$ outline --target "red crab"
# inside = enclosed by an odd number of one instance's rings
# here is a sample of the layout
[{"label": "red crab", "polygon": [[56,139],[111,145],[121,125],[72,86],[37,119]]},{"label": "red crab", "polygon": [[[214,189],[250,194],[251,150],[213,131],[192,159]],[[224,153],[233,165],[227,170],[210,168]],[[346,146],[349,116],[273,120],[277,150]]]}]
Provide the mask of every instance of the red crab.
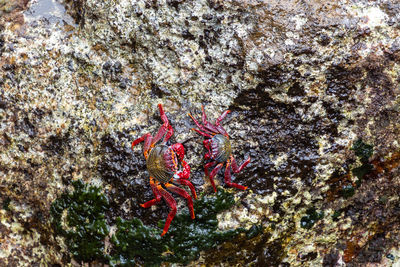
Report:
[{"label": "red crab", "polygon": [[[231,145],[228,134],[220,124],[220,123],[230,111],[228,109],[219,116],[214,124],[208,122],[204,109],[202,105],[202,125],[189,113],[190,116],[199,129],[191,128],[195,131],[207,138],[202,142],[208,151],[204,157],[207,161],[209,159],[213,160],[205,165],[205,173],[209,178],[215,192],[217,191],[214,180],[214,177],[226,162],[225,175],[225,184],[230,187],[234,187],[245,191],[248,187],[231,182],[231,166],[234,173],[239,173],[250,161],[250,156],[239,168],[232,154]],[[209,173],[208,169],[214,165],[218,165]]]},{"label": "red crab", "polygon": [[[147,169],[150,175],[150,185],[155,198],[142,204],[142,207],[147,208],[159,202],[163,198],[171,208],[169,213],[161,236],[166,234],[173,219],[176,213],[176,202],[172,195],[166,191],[166,189],[183,197],[186,199],[192,219],[195,218],[193,207],[193,201],[190,195],[183,189],[172,183],[184,185],[189,187],[195,200],[197,197],[194,187],[188,179],[190,175],[190,167],[183,159],[185,154],[183,145],[179,143],[168,146],[165,144],[173,134],[173,129],[168,120],[164,112],[161,104],[158,104],[161,118],[164,123],[160,128],[154,138],[148,133],[132,142],[132,148],[139,143],[145,141],[143,152],[146,159]],[[183,168],[183,171],[178,169],[179,162]],[[165,136],[162,142],[156,145],[157,142],[161,140],[164,135]]]}]

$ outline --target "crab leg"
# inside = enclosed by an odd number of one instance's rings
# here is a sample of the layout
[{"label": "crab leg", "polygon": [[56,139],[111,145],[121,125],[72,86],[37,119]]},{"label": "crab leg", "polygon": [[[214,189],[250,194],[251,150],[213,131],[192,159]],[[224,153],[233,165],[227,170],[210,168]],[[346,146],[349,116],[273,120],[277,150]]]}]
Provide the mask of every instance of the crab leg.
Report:
[{"label": "crab leg", "polygon": [[148,138],[152,136],[150,135],[152,134],[148,133],[146,134],[141,137],[137,139],[132,142],[132,148],[141,142],[148,139]]},{"label": "crab leg", "polygon": [[209,176],[209,168],[213,166],[218,162],[214,161],[212,162],[210,162],[206,164],[205,164],[204,168],[206,177],[207,176]]},{"label": "crab leg", "polygon": [[223,163],[219,163],[212,171],[210,175],[209,174],[210,181],[213,187],[215,193],[217,191],[214,180],[214,177],[223,166]]},{"label": "crab leg", "polygon": [[234,172],[235,173],[239,173],[250,161],[250,155],[248,158],[240,167],[238,167],[236,161],[233,156],[231,157],[232,163],[232,168]]},{"label": "crab leg", "polygon": [[202,122],[205,129],[214,133],[218,133],[218,130],[216,126],[212,124],[207,121],[207,117],[205,113],[204,107],[202,104]]},{"label": "crab leg", "polygon": [[207,139],[203,141],[203,144],[205,148],[206,148],[208,152],[204,155],[204,159],[207,160],[211,158],[211,154],[212,154],[210,145],[211,145],[212,140],[211,139]]},{"label": "crab leg", "polygon": [[170,207],[171,208],[169,213],[162,233],[161,236],[164,236],[167,232],[172,221],[177,211],[176,205],[176,201],[175,200],[166,190],[161,187],[160,190],[160,192],[162,196]]},{"label": "crab leg", "polygon": [[202,117],[203,127],[214,134],[219,133],[224,135],[229,138],[229,136],[223,127],[219,125],[220,121],[223,120],[230,111],[228,110],[222,113],[220,117],[217,120],[215,125],[207,121],[207,118],[205,112],[203,104],[202,106]]},{"label": "crab leg", "polygon": [[202,125],[189,113],[188,112],[188,116],[190,116],[192,120],[193,120],[197,127],[202,128]]},{"label": "crab leg", "polygon": [[223,119],[225,118],[228,113],[230,113],[230,110],[227,110],[221,114],[220,117],[218,117],[215,124],[218,126]]},{"label": "crab leg", "polygon": [[158,104],[160,114],[161,118],[164,123],[160,128],[154,138],[152,144],[153,145],[159,141],[164,135],[166,133],[163,143],[165,144],[173,134],[173,129],[171,125],[169,123],[168,119],[165,114],[163,108],[161,104]]},{"label": "crab leg", "polygon": [[211,156],[211,147],[212,139],[207,139],[203,141],[203,144],[206,149],[207,149]]},{"label": "crab leg", "polygon": [[[207,137],[212,138],[212,135],[216,133],[211,132],[213,131],[208,130],[201,125],[189,112],[188,114],[194,122],[196,125],[200,130],[198,130],[194,128],[191,129],[194,130],[198,132],[200,134]],[[201,130],[205,132],[203,132],[199,131]]]},{"label": "crab leg", "polygon": [[193,128],[191,129],[206,137],[211,138],[212,138],[212,135],[205,133],[204,133],[197,129]]},{"label": "crab leg", "polygon": [[183,161],[184,156],[185,154],[183,145],[180,143],[176,143],[172,145],[171,148],[177,155],[179,160],[182,161]]},{"label": "crab leg", "polygon": [[247,188],[248,187],[244,186],[231,182],[231,177],[230,162],[228,162],[226,166],[225,173],[225,184],[230,187],[234,187],[241,190],[246,190]]},{"label": "crab leg", "polygon": [[143,208],[147,208],[161,201],[162,197],[160,193],[160,188],[162,189],[161,185],[157,185],[154,181],[154,178],[152,177],[150,177],[150,185],[152,190],[155,197],[155,198],[142,204],[139,205],[143,207]]},{"label": "crab leg", "polygon": [[143,141],[145,141],[144,147],[143,150],[144,155],[147,160],[147,153],[151,145],[152,141],[152,137],[150,133],[148,133],[133,141],[132,144],[131,148],[133,149],[136,145]]},{"label": "crab leg", "polygon": [[175,173],[174,178],[176,179],[172,180],[176,183],[188,186],[190,188],[191,192],[195,199],[197,198],[197,194],[196,194],[194,186],[192,184],[188,179],[190,175],[190,166],[183,160],[182,159],[181,163],[184,169],[183,171],[178,171],[180,172]]},{"label": "crab leg", "polygon": [[193,201],[190,195],[183,189],[173,185],[169,183],[166,183],[165,186],[166,186],[168,190],[177,194],[178,194],[183,197],[187,200],[188,207],[191,215],[191,218],[194,219],[195,217],[193,206]]},{"label": "crab leg", "polygon": [[218,132],[219,133],[225,136],[229,139],[229,136],[225,129],[220,125],[217,125],[216,128]]},{"label": "crab leg", "polygon": [[228,113],[230,113],[230,110],[227,110],[223,112],[217,119],[215,125],[215,127],[217,131],[218,132],[223,135],[227,137],[228,139],[229,137],[229,136],[225,129],[220,125],[220,122],[225,118]]},{"label": "crab leg", "polygon": [[173,181],[173,182],[183,185],[188,186],[190,189],[191,193],[195,200],[196,198],[197,200],[197,195],[195,189],[193,185],[189,180],[183,179],[176,179],[174,180]]}]

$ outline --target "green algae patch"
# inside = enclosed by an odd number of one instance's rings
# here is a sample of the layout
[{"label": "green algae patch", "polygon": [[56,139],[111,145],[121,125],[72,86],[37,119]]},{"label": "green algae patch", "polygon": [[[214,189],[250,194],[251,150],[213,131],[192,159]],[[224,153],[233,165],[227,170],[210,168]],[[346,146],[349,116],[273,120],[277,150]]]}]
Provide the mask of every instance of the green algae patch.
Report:
[{"label": "green algae patch", "polygon": [[163,261],[162,253],[168,250],[167,246],[163,244],[163,239],[160,235],[158,229],[146,226],[139,219],[135,218],[131,220],[125,220],[118,218],[116,223],[117,230],[111,241],[113,244],[114,255],[110,261],[110,266],[130,266],[135,265],[135,258],[140,257],[147,266],[158,265]]},{"label": "green algae patch", "polygon": [[57,234],[65,237],[66,243],[70,251],[75,259],[80,261],[89,262],[95,260],[105,260],[104,247],[104,240],[109,232],[109,227],[106,222],[104,213],[109,207],[109,203],[107,197],[101,193],[101,189],[99,187],[87,185],[80,181],[74,181],[72,184],[74,188],[73,193],[65,193],[51,205],[52,224]]},{"label": "green algae patch", "polygon": [[3,202],[2,206],[2,210],[3,209],[7,211],[10,211],[10,206],[11,200],[8,196]]},{"label": "green algae patch", "polygon": [[133,266],[137,265],[158,266],[163,262],[180,263],[186,264],[198,258],[201,251],[212,249],[226,241],[232,240],[241,233],[245,233],[249,238],[258,235],[262,232],[262,226],[255,226],[246,231],[243,227],[234,230],[220,231],[218,226],[217,214],[230,208],[235,204],[234,195],[220,188],[216,194],[210,195],[202,195],[194,204],[196,218],[192,220],[187,209],[180,214],[176,215],[167,234],[163,237],[160,236],[165,220],[158,222],[158,227],[145,226],[139,218],[128,220],[116,218],[115,233],[110,240],[111,249],[109,255],[105,251],[105,240],[109,233],[110,226],[106,222],[105,213],[109,207],[109,202],[106,196],[101,193],[101,188],[85,184],[81,181],[72,182],[74,188],[73,192],[65,193],[54,202],[51,207],[52,223],[56,234],[64,237],[69,250],[76,260],[84,262],[98,261],[108,263],[112,266]]},{"label": "green algae patch", "polygon": [[362,178],[373,169],[373,165],[371,165],[368,161],[371,156],[372,156],[373,152],[373,146],[365,143],[360,139],[358,139],[353,145],[351,149],[355,151],[355,155],[359,158],[362,165],[358,167],[352,169],[352,172],[353,176],[357,177],[358,187],[361,182]]},{"label": "green algae patch", "polygon": [[314,207],[307,209],[306,214],[306,215],[301,218],[300,225],[303,228],[307,229],[311,229],[317,221],[321,220],[324,216],[324,212],[323,211],[319,212],[318,213]]},{"label": "green algae patch", "polygon": [[354,195],[355,193],[355,189],[353,185],[351,184],[346,184],[348,185],[343,185],[340,191],[339,192],[340,195],[345,198],[348,198]]},{"label": "green algae patch", "polygon": [[337,210],[333,213],[332,218],[333,221],[338,221],[339,217],[341,216],[343,211],[341,210]]},{"label": "green algae patch", "polygon": [[365,143],[361,139],[357,139],[351,148],[359,160],[358,166],[361,162],[361,166],[351,168],[349,172],[350,173],[340,174],[339,175],[335,172],[331,177],[331,181],[329,182],[331,185],[330,197],[331,201],[334,197],[342,197],[347,199],[355,195],[356,189],[360,187],[366,175],[373,171],[374,167],[369,161],[369,159],[373,153],[373,146]]},{"label": "green algae patch", "polygon": [[246,233],[246,237],[249,239],[251,239],[263,233],[264,227],[260,224],[258,225],[253,225]]},{"label": "green algae patch", "polygon": [[352,169],[352,173],[354,177],[355,176],[360,180],[368,173],[373,170],[373,165],[369,164],[370,163],[364,162],[362,166]]},{"label": "green algae patch", "polygon": [[356,156],[360,158],[361,162],[367,162],[370,156],[372,156],[373,152],[373,146],[365,143],[360,139],[358,139],[353,145],[351,149],[354,150]]},{"label": "green algae patch", "polygon": [[114,252],[111,264],[115,266],[129,266],[135,263],[135,259],[140,258],[144,265],[149,266],[155,266],[159,265],[163,262],[180,263],[186,264],[198,258],[201,251],[216,248],[219,244],[232,239],[242,232],[247,232],[242,228],[225,231],[218,231],[218,225],[217,214],[235,205],[234,196],[230,193],[220,188],[215,195],[207,196],[203,196],[194,202],[194,206],[196,218],[192,221],[187,210],[175,217],[168,232],[164,237],[160,237],[161,231],[165,221],[159,221],[159,229],[144,226],[140,220],[136,219],[128,221],[120,219],[117,222],[117,229],[116,233],[111,240],[114,247]]}]

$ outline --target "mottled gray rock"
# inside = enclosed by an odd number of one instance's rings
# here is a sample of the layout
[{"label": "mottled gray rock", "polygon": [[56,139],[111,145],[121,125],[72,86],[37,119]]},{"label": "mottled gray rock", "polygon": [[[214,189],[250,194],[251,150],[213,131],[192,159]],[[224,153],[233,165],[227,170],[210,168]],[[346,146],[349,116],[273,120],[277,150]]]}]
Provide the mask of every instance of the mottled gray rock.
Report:
[{"label": "mottled gray rock", "polygon": [[[263,225],[263,233],[251,238],[241,236],[210,253],[205,251],[194,264],[312,266],[363,266],[373,263],[389,266],[400,260],[395,248],[399,243],[399,139],[400,127],[399,114],[400,6],[393,1],[342,1],[335,3],[315,1],[139,1],[129,0],[103,1],[87,0],[67,1],[62,5],[48,0],[39,0],[30,4],[23,17],[20,9],[27,9],[24,1],[0,2],[0,12],[7,14],[0,19],[0,197],[3,207],[0,211],[0,265],[67,264],[73,261],[61,237],[55,235],[49,221],[51,203],[66,190],[71,190],[70,182],[78,179],[101,186],[112,204],[107,218],[112,224],[116,217],[139,218],[147,225],[156,227],[159,219],[167,217],[168,207],[162,203],[151,209],[140,208],[139,203],[152,198],[141,148],[131,150],[131,141],[148,132],[155,133],[161,124],[156,104],[162,103],[175,132],[172,141],[184,143],[192,170],[191,180],[198,191],[212,194],[209,180],[204,177],[202,138],[189,130],[194,125],[186,113],[199,117],[202,103],[212,122],[227,108],[232,111],[222,123],[231,137],[234,155],[240,164],[248,155],[252,158],[250,165],[232,179],[250,188],[244,192],[234,191],[239,205],[218,215],[218,227],[222,230]],[[224,187],[221,173],[215,181]],[[178,200],[180,209],[185,205],[183,200]]]}]

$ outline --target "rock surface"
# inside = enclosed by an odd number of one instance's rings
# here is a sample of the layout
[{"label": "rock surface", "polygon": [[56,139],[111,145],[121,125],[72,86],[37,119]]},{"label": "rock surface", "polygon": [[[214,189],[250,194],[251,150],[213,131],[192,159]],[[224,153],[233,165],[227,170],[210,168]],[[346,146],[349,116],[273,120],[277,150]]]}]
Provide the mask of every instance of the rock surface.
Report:
[{"label": "rock surface", "polygon": [[[161,102],[175,131],[170,143],[184,142],[188,163],[192,166],[191,180],[199,194],[204,193],[197,205],[203,208],[196,229],[196,220],[190,223],[194,233],[203,227],[218,227],[224,241],[210,252],[205,235],[193,258],[160,258],[182,263],[191,259],[192,264],[252,264],[256,266],[391,266],[400,261],[400,6],[395,1],[218,1],[219,0],[181,1],[182,0],[134,1],[134,0],[0,1],[0,266],[34,266],[41,263],[65,265],[83,262],[121,264],[116,258],[110,259],[118,248],[112,236],[129,220],[150,237],[154,251],[163,251],[163,242],[151,229],[160,229],[158,221],[167,218],[168,208],[164,202],[145,210],[139,204],[152,198],[142,147],[131,150],[131,141],[148,132],[154,134],[161,125],[157,104]],[[202,138],[190,130],[194,125],[186,113],[199,117],[202,103],[211,122],[227,109],[232,111],[222,123],[232,139],[232,149],[239,164],[250,155],[252,162],[232,179],[250,188],[244,192],[232,189],[227,190],[235,196],[220,207],[225,192],[214,198],[208,178],[204,177]],[[55,203],[74,203],[73,190],[93,190],[103,200],[106,213],[95,213],[105,232],[99,246],[103,254],[95,256],[74,255],[70,238],[62,234],[76,228],[68,224],[68,205],[63,204],[59,214],[65,230],[57,231],[53,222]],[[75,188],[77,180],[96,187]],[[184,201],[177,197],[179,211],[186,210]],[[144,258],[134,256],[135,264],[146,264]],[[172,235],[170,237],[170,250],[179,240]],[[224,187],[221,173],[215,181]],[[184,214],[175,221],[185,223]],[[211,208],[209,217],[203,210]]]}]

